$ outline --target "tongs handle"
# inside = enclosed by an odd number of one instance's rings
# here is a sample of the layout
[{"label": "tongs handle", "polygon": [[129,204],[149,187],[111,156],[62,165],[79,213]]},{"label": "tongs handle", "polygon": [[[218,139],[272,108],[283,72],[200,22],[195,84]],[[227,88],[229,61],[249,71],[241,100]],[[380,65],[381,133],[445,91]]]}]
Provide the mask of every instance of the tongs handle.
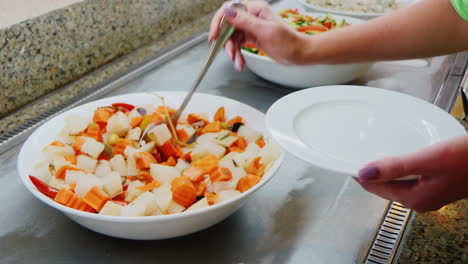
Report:
[{"label": "tongs handle", "polygon": [[[235,28],[226,22],[225,16],[223,16],[220,23],[218,33],[209,50],[208,56],[203,67],[191,89],[189,91],[184,100],[176,112],[171,118],[172,124],[176,125],[177,121],[187,105],[206,73],[208,69],[221,49],[224,45],[227,40],[231,37],[234,32]],[[232,8],[236,8],[244,10],[247,10],[246,5],[242,4],[240,0],[232,0],[228,7]]]}]

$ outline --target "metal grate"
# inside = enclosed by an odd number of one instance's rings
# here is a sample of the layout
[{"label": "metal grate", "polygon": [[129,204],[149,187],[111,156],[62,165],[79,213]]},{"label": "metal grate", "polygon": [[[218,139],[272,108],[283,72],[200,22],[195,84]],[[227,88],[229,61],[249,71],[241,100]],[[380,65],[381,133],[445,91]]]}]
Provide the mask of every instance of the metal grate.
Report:
[{"label": "metal grate", "polygon": [[369,264],[385,264],[392,263],[396,255],[397,250],[410,219],[412,212],[413,211],[396,202],[390,202],[380,227],[368,252],[364,263]]},{"label": "metal grate", "polygon": [[[93,89],[89,89],[94,92],[81,93],[61,104],[51,108],[45,112],[28,120],[19,126],[0,135],[0,153],[2,153],[25,140],[35,129],[48,120],[72,108],[97,98],[117,88],[156,67],[166,62],[191,48],[196,45],[207,39],[208,33],[204,32],[184,41],[180,44],[176,45],[175,48],[161,52],[156,56],[129,70],[120,76],[113,78]],[[41,101],[36,102],[41,104]]]}]

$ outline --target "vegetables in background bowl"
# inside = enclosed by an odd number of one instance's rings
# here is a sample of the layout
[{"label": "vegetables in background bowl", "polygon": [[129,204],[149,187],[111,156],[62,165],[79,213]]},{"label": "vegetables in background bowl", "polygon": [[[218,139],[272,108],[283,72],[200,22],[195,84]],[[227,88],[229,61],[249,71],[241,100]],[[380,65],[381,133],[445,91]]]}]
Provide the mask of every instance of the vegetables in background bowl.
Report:
[{"label": "vegetables in background bowl", "polygon": [[[290,9],[286,9],[278,13],[287,24],[298,31],[308,35],[313,35],[335,29],[344,27],[349,25],[346,19],[336,20],[332,16],[328,15],[324,16],[317,16],[313,17],[306,14],[302,14],[295,8]],[[265,52],[264,52],[254,46],[254,45],[246,43],[242,48],[243,49],[257,55],[266,56]]]},{"label": "vegetables in background bowl", "polygon": [[[289,87],[299,89],[317,86],[343,84],[350,82],[356,79],[367,72],[371,64],[367,63],[342,64],[326,65],[322,64],[306,65],[283,65],[276,62],[269,57],[263,52],[252,45],[247,44],[242,48],[241,52],[246,61],[246,65],[252,72],[265,79],[272,82]],[[337,15],[328,15],[324,18],[324,14],[312,13],[304,13],[303,17],[310,17],[314,18],[321,17],[323,19],[314,21],[317,23],[323,23],[330,26],[332,31],[338,24],[340,27],[354,24],[362,23],[366,21],[355,18]],[[295,10],[287,9],[286,17],[292,20],[296,19],[296,23],[300,23],[299,28],[303,26],[305,22],[298,18]]]}]

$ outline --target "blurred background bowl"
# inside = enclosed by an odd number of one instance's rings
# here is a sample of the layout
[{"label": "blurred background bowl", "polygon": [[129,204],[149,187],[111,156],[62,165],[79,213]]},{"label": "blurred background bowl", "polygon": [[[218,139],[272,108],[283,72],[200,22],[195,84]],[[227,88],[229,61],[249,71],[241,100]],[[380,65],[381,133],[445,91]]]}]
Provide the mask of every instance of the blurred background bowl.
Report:
[{"label": "blurred background bowl", "polygon": [[[341,64],[331,65],[325,65],[321,64],[315,65],[283,65],[278,63],[266,56],[258,55],[242,49],[241,51],[246,61],[246,66],[257,75],[266,80],[285,86],[297,89],[312,87],[317,86],[343,84],[348,83],[358,78],[367,72],[371,65],[370,63]],[[337,15],[331,15],[331,17],[338,21],[345,20],[352,25],[365,22],[366,21],[350,17]],[[321,16],[323,17],[327,14],[303,12],[300,13],[314,17]]]}]

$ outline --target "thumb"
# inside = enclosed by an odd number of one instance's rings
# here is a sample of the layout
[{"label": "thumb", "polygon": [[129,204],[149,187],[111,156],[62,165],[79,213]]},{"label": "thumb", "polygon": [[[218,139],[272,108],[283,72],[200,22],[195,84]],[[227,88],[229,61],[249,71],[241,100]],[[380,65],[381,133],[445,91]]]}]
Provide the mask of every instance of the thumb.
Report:
[{"label": "thumb", "polygon": [[358,180],[361,182],[385,182],[393,180],[407,176],[413,173],[412,169],[415,165],[411,157],[388,157],[386,158],[380,159],[369,164],[358,172]]},{"label": "thumb", "polygon": [[415,152],[399,156],[380,159],[369,164],[358,172],[358,180],[361,182],[384,182],[400,178],[411,175],[418,175],[422,174],[430,176],[440,174],[442,171],[463,169],[466,165],[466,158],[468,155],[468,136],[464,135],[450,139],[450,140],[432,145]]},{"label": "thumb", "polygon": [[249,13],[239,9],[233,8],[229,8],[224,9],[225,17],[228,23],[235,27],[237,29],[245,32],[252,35],[257,36],[260,30],[264,30],[266,22],[262,19]]}]

